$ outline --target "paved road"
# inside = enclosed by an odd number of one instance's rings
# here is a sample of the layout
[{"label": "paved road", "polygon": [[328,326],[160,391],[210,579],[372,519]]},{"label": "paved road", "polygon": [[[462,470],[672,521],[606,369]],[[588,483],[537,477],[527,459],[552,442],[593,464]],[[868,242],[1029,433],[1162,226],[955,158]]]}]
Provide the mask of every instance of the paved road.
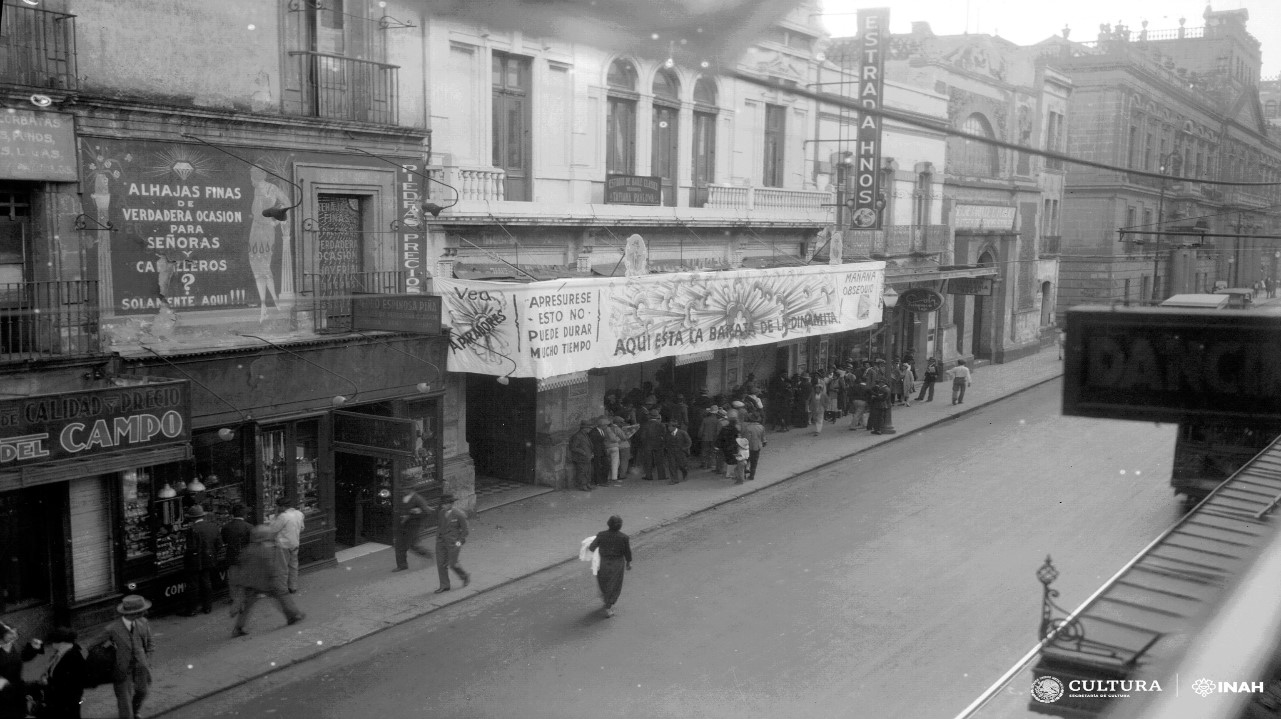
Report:
[{"label": "paved road", "polygon": [[1061,417],[1056,382],[639,539],[616,618],[603,618],[586,564],[555,569],[422,618],[190,707],[169,716],[374,717],[830,717],[834,716],[947,717],[960,710],[1034,642],[1041,590],[1033,574],[1047,553],[1055,556],[1063,605],[1074,607],[1177,516],[1179,505],[1167,488],[1174,427]]}]

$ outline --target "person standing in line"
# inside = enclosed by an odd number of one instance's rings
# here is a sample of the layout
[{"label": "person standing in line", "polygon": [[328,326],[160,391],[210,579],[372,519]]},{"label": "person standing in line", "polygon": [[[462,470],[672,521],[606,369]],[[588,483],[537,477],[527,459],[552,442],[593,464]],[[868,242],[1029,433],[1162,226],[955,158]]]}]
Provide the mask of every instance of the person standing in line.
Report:
[{"label": "person standing in line", "polygon": [[889,386],[882,381],[875,384],[869,384],[868,391],[869,416],[867,423],[867,427],[872,434],[881,434],[881,430],[884,425],[885,415],[890,403],[891,392]]},{"label": "person standing in line", "polygon": [[184,564],[187,577],[187,607],[182,616],[190,617],[195,616],[198,602],[202,612],[208,614],[212,612],[212,588],[213,576],[217,568],[218,556],[222,550],[223,544],[219,527],[206,519],[206,514],[201,504],[194,504],[185,510],[184,517],[193,522],[187,527],[185,541]]},{"label": "person standing in line", "polygon": [[899,372],[902,379],[903,391],[901,402],[904,407],[910,407],[912,395],[915,391],[915,374],[911,363],[905,360],[900,365]]},{"label": "person standing in line", "polygon": [[593,486],[603,486],[608,484],[609,468],[609,457],[607,452],[606,431],[608,420],[602,416],[593,420],[594,426],[588,431],[588,436],[592,444],[593,457],[592,464],[592,476]]},{"label": "person standing in line", "polygon": [[670,476],[669,483],[673,485],[688,478],[689,453],[692,446],[692,439],[681,423],[674,421],[669,423],[668,447],[670,448],[671,458],[669,470]]},{"label": "person standing in line", "polygon": [[572,435],[568,443],[568,451],[572,475],[570,479],[578,490],[590,492],[594,489],[592,478],[594,450],[589,434],[592,430],[592,423],[588,420],[581,420],[578,432]]},{"label": "person standing in line", "polygon": [[752,413],[748,415],[748,419],[742,430],[742,434],[748,441],[749,454],[746,472],[746,479],[750,481],[755,479],[757,467],[761,451],[766,442],[765,437],[765,429],[761,422],[759,413]]},{"label": "person standing in line", "polygon": [[618,470],[612,478],[620,482],[628,476],[632,459],[631,438],[638,429],[638,425],[628,423],[624,416],[613,417],[612,429],[618,439]]},{"label": "person standing in line", "polygon": [[740,433],[740,436],[735,440],[737,447],[735,456],[736,462],[734,466],[733,476],[735,485],[743,484],[746,479],[748,462],[750,458],[749,440]]},{"label": "person standing in line", "polygon": [[435,593],[439,594],[451,590],[449,570],[453,570],[463,582],[463,587],[469,586],[470,574],[464,570],[459,563],[461,548],[465,542],[469,533],[469,527],[465,512],[454,507],[455,498],[449,494],[443,494],[440,499],[440,503],[437,515],[437,529],[436,548],[438,575],[440,584]]},{"label": "person standing in line", "polygon": [[404,486],[400,500],[396,505],[397,520],[393,539],[394,543],[395,572],[408,570],[407,555],[410,551],[425,559],[431,559],[433,554],[419,543],[422,522],[429,514],[431,509],[427,501],[410,486]]},{"label": "person standing in line", "polygon": [[606,470],[605,475],[606,483],[617,481],[620,461],[620,445],[621,431],[614,425],[614,417],[604,416],[598,419],[598,429],[602,435],[604,445]]},{"label": "person standing in line", "polygon": [[971,373],[964,360],[958,360],[957,365],[948,373],[952,378],[952,405],[962,404],[964,399],[966,388],[972,385]]},{"label": "person standing in line", "polygon": [[813,429],[813,436],[819,436],[822,431],[828,406],[827,393],[824,386],[821,382],[815,384],[807,403],[807,407],[809,414],[809,422]]},{"label": "person standing in line", "polygon": [[937,360],[933,357],[927,358],[927,364],[922,378],[922,382],[917,399],[918,402],[925,401],[933,401],[934,397],[934,386],[939,377],[939,372]]},{"label": "person standing in line", "polygon": [[671,420],[683,427],[689,427],[689,407],[683,394],[677,394],[672,409]]},{"label": "person standing in line", "polygon": [[119,618],[108,625],[106,631],[108,638],[115,646],[116,664],[112,677],[119,719],[136,719],[148,694],[152,679],[150,663],[155,650],[151,627],[144,615],[152,603],[138,595],[127,595],[116,608]]},{"label": "person standing in line", "polygon": [[625,571],[630,570],[633,559],[628,535],[621,532],[623,522],[620,516],[614,515],[607,520],[607,530],[600,532],[588,547],[588,551],[600,551],[600,564],[596,577],[604,607],[604,612],[607,617],[614,616],[613,605],[616,604],[620,595]]},{"label": "person standing in line", "polygon": [[649,415],[648,421],[640,427],[637,434],[641,448],[640,465],[643,480],[663,479],[667,473],[666,453],[667,431],[662,421],[660,412],[652,411]]},{"label": "person standing in line", "polygon": [[738,449],[737,440],[740,434],[736,418],[727,418],[726,424],[719,430],[717,445],[723,460],[723,476],[728,479],[732,477],[736,470]]},{"label": "person standing in line", "polygon": [[716,465],[717,443],[717,436],[720,430],[720,419],[718,413],[719,408],[714,405],[710,405],[701,420],[699,432],[702,447],[701,458],[701,468],[714,470]]},{"label": "person standing in line", "polygon": [[827,396],[827,408],[825,412],[825,418],[829,423],[834,422],[840,416],[839,413],[842,404],[840,400],[840,389],[842,372],[839,368],[830,371],[824,381],[825,388]]},{"label": "person standing in line", "polygon": [[270,525],[278,551],[281,553],[287,572],[286,586],[289,593],[296,593],[298,588],[298,576],[300,537],[305,523],[303,514],[285,497],[279,497],[276,502],[278,510]]},{"label": "person standing in line", "polygon": [[852,431],[863,427],[866,419],[870,427],[870,419],[868,415],[870,394],[868,384],[859,377],[853,381],[849,391],[849,395],[852,408],[849,429]]},{"label": "person standing in line", "polygon": [[237,503],[231,510],[232,518],[222,526],[220,533],[223,543],[226,548],[227,570],[227,580],[232,607],[230,614],[234,617],[242,609],[244,591],[239,578],[239,570],[240,556],[245,547],[251,542],[252,526],[246,520],[247,509],[244,504]]},{"label": "person standing in line", "polygon": [[43,708],[36,716],[53,719],[81,719],[81,705],[86,678],[86,661],[81,648],[77,643],[77,633],[69,627],[61,626],[52,630],[41,652],[53,654],[38,684],[42,686]]},{"label": "person standing in line", "polygon": [[264,594],[276,602],[290,626],[305,618],[287,589],[287,567],[282,561],[282,556],[275,544],[275,534],[269,525],[261,525],[252,529],[250,545],[241,554],[241,578],[245,588],[245,603],[233,626],[233,638],[249,634],[245,628],[253,607]]}]

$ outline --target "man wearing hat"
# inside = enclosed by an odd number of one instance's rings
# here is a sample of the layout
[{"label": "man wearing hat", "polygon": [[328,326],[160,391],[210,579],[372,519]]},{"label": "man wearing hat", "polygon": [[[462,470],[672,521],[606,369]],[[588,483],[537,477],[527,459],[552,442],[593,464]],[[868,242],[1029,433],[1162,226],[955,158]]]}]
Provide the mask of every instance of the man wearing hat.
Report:
[{"label": "man wearing hat", "polygon": [[136,719],[151,685],[150,659],[155,649],[148,620],[143,615],[152,606],[149,601],[138,595],[127,595],[116,608],[119,618],[108,625],[106,632],[115,649],[115,668],[112,678],[120,719]]},{"label": "man wearing hat", "polygon": [[594,485],[592,479],[594,451],[593,443],[589,434],[593,429],[592,423],[588,420],[581,420],[578,431],[570,437],[567,448],[571,474],[569,478],[574,487],[583,491],[592,491]]},{"label": "man wearing hat", "polygon": [[451,590],[449,570],[453,570],[462,580],[464,588],[470,583],[470,576],[459,564],[460,551],[469,533],[468,522],[464,511],[454,507],[455,498],[449,494],[443,494],[440,499],[440,504],[437,514],[436,557],[440,587],[434,592],[438,594]]},{"label": "man wearing hat", "polygon": [[705,469],[714,469],[717,464],[717,459],[719,452],[716,445],[717,435],[720,429],[719,407],[710,404],[700,421],[698,432],[702,448],[701,457],[701,467]]},{"label": "man wearing hat", "polygon": [[238,615],[233,630],[233,636],[243,636],[247,634],[245,626],[253,607],[261,596],[265,595],[275,600],[291,626],[306,617],[296,605],[286,586],[287,569],[275,544],[275,533],[268,525],[260,525],[252,529],[250,543],[241,554],[240,579],[245,592],[242,610]]},{"label": "man wearing hat", "polygon": [[184,516],[190,523],[186,530],[184,565],[187,575],[185,592],[187,596],[187,608],[183,616],[195,616],[198,601],[202,612],[208,615],[212,610],[212,586],[213,576],[217,568],[217,560],[223,546],[220,529],[213,522],[207,521],[205,512],[201,504],[195,504],[185,509]]},{"label": "man wearing hat", "polygon": [[652,480],[656,478],[665,478],[668,473],[666,467],[666,454],[665,449],[667,442],[666,429],[661,420],[661,413],[656,410],[650,412],[647,422],[642,425],[637,434],[640,448],[639,463],[643,480]]},{"label": "man wearing hat", "polygon": [[593,454],[592,467],[592,480],[593,486],[603,486],[609,484],[609,459],[607,451],[606,431],[610,421],[602,416],[592,420],[593,426],[587,435],[592,443]]}]

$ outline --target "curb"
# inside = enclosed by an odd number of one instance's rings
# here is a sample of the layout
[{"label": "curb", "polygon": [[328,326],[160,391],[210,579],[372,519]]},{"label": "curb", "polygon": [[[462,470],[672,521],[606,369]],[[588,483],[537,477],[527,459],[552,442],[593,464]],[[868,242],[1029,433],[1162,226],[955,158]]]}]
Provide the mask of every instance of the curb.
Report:
[{"label": "curb", "polygon": [[[494,591],[546,571],[578,562],[578,557],[570,557],[564,560],[539,567],[520,575],[508,578],[491,586],[474,590],[472,595],[463,596],[444,604],[431,604],[421,612],[399,618],[344,643],[328,645],[315,653],[282,663],[264,672],[209,691],[158,711],[154,716],[161,716],[174,712],[222,693],[315,659],[330,652],[403,625],[409,622],[476,596]],[[786,475],[771,483],[762,485],[708,505],[687,512],[636,531],[632,536],[640,537],[716,509],[745,497],[770,489],[808,473],[818,471],[896,440],[916,434],[1031,390],[1062,377],[1060,373],[1012,391],[1007,394],[976,404],[969,408],[904,432],[893,435],[886,439],[813,466]],[[504,506],[530,497],[498,505]]]}]

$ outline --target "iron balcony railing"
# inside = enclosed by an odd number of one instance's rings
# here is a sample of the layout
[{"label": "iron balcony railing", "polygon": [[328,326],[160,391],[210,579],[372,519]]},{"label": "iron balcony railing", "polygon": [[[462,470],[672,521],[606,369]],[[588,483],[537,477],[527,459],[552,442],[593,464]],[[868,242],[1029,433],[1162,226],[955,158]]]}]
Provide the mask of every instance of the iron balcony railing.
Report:
[{"label": "iron balcony railing", "polygon": [[30,6],[4,3],[0,17],[0,82],[31,87],[70,90],[77,90],[75,16]]},{"label": "iron balcony railing", "polygon": [[404,291],[408,275],[404,270],[354,273],[304,273],[304,294],[311,298],[315,314],[316,331],[342,332],[352,330],[353,297],[363,294],[396,294]]},{"label": "iron balcony railing", "polygon": [[318,117],[381,124],[398,124],[398,66],[318,52],[294,51],[289,53],[297,64],[303,94],[302,114]]},{"label": "iron balcony railing", "polygon": [[26,362],[32,360],[92,355],[100,352],[99,334],[98,283],[92,280],[0,283],[0,363]]}]

